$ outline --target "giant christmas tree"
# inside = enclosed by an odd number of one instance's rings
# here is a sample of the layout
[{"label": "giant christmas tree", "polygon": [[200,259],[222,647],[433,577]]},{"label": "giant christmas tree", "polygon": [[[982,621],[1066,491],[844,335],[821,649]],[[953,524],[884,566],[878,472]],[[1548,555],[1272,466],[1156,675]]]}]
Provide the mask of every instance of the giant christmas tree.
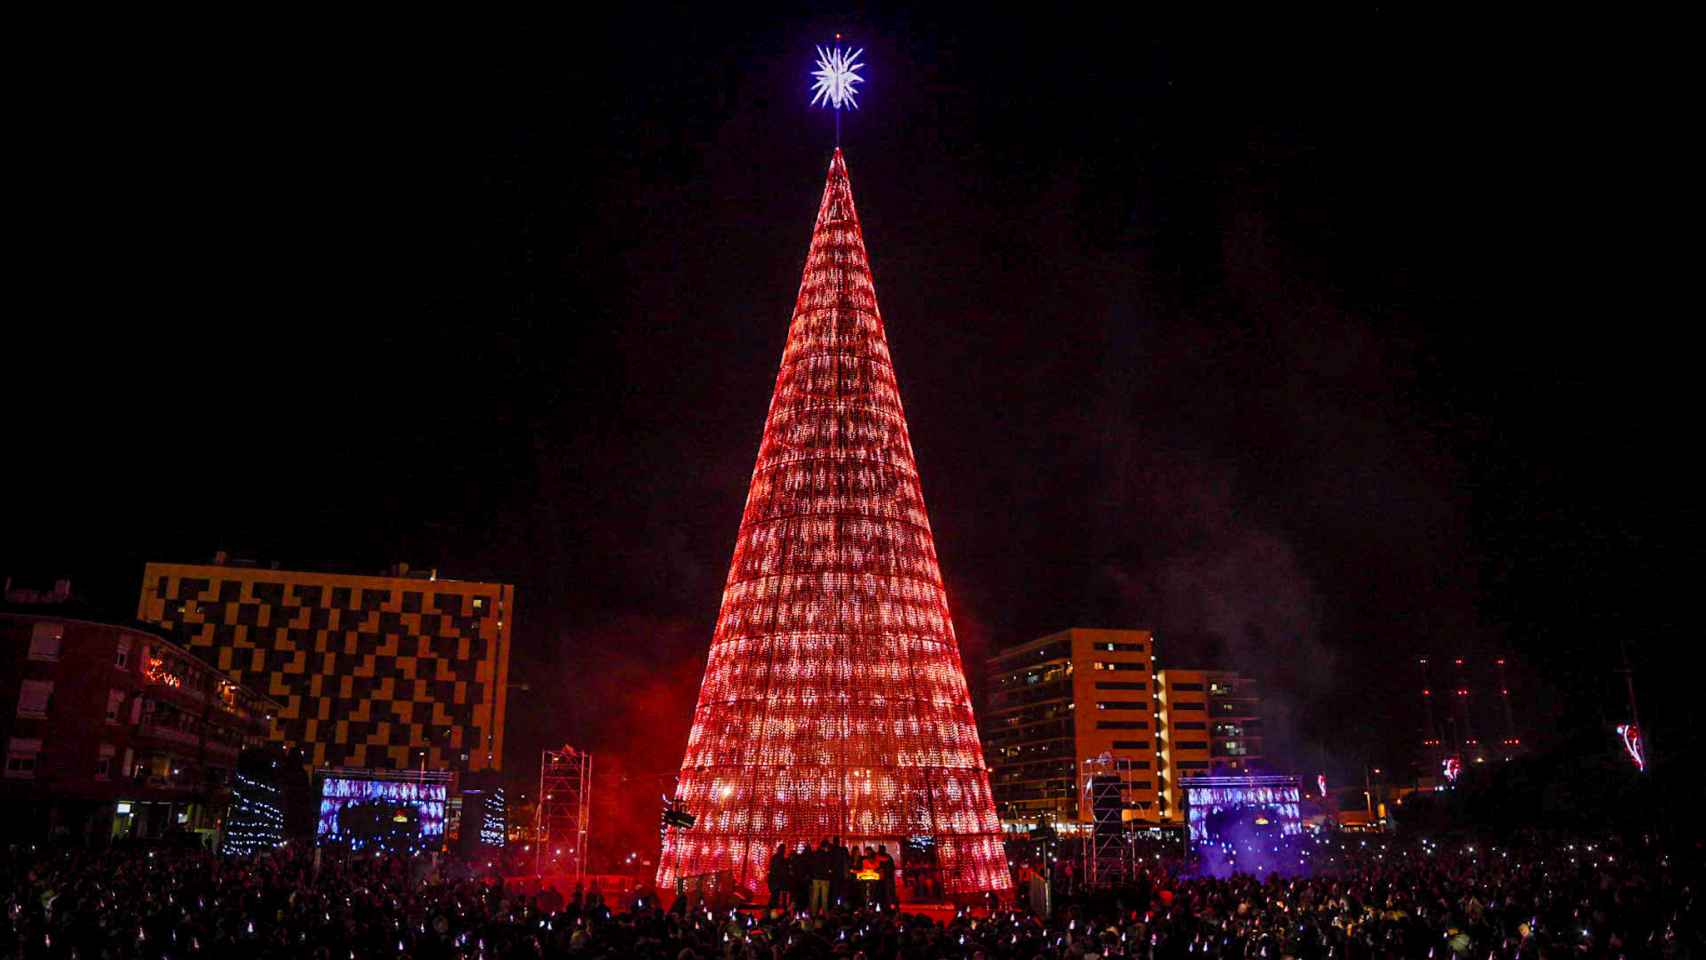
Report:
[{"label": "giant christmas tree", "polygon": [[756,463],[681,771],[678,793],[698,823],[666,834],[657,880],[666,888],[678,878],[730,870],[748,888],[762,884],[773,848],[840,837],[843,842],[932,850],[945,893],[1007,890],[1010,878],[908,432],[843,155],[833,155]]}]

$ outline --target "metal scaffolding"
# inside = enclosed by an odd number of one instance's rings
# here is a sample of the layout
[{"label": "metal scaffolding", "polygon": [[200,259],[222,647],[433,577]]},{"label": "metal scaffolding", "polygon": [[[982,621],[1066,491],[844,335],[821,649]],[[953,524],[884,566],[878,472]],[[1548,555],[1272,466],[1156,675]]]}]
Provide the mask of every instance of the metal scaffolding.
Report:
[{"label": "metal scaffolding", "polygon": [[1105,754],[1084,761],[1082,781],[1092,814],[1092,828],[1086,838],[1086,882],[1092,887],[1106,887],[1128,880],[1133,874],[1131,838],[1126,828],[1124,791],[1131,769],[1131,760]]},{"label": "metal scaffolding", "polygon": [[543,751],[535,827],[535,874],[569,874],[578,882],[585,877],[590,802],[592,758],[591,754],[566,745],[560,749]]}]

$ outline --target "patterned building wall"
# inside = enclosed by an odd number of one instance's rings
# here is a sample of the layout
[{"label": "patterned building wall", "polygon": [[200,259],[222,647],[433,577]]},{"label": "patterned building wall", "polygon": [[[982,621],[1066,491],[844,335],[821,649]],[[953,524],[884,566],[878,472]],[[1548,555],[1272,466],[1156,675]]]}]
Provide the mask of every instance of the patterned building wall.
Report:
[{"label": "patterned building wall", "polygon": [[475,770],[501,768],[513,586],[473,582],[331,575],[235,567],[148,563],[137,617],[165,628],[183,644],[242,684],[284,703],[269,739],[305,749],[313,765],[400,769],[420,764],[420,748],[429,748],[428,767]]}]

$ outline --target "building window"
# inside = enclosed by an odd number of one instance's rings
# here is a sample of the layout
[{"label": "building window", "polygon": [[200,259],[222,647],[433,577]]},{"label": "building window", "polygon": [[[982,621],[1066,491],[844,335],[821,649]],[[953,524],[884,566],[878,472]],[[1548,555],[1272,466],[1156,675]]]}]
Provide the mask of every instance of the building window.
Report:
[{"label": "building window", "polygon": [[1147,709],[1148,705],[1147,701],[1097,701],[1098,710],[1128,710]]},{"label": "building window", "polygon": [[9,738],[5,770],[5,777],[17,779],[34,779],[42,743],[40,739],[15,738]]},{"label": "building window", "polygon": [[1171,709],[1178,711],[1204,711],[1206,708],[1203,702],[1178,701],[1171,704]]},{"label": "building window", "polygon": [[1146,740],[1114,740],[1111,746],[1115,749],[1147,750],[1152,748],[1152,741]]},{"label": "building window", "polygon": [[1119,662],[1096,661],[1092,665],[1093,669],[1097,670],[1120,671],[1134,671],[1147,669],[1147,665],[1141,662],[1131,662],[1127,663]]},{"label": "building window", "polygon": [[1203,751],[1208,749],[1208,745],[1207,741],[1177,741],[1174,745],[1175,750],[1180,750]]},{"label": "building window", "polygon": [[1194,683],[1179,682],[1170,685],[1172,689],[1178,691],[1198,692],[1203,691],[1204,687],[1203,683]]},{"label": "building window", "polygon": [[101,744],[95,768],[95,780],[109,780],[111,776],[111,771],[116,748],[111,744]]},{"label": "building window", "polygon": [[60,657],[64,628],[63,624],[51,623],[35,623],[32,628],[31,640],[28,655],[28,659],[42,661],[58,661]]},{"label": "building window", "polygon": [[106,719],[107,724],[119,724],[123,706],[126,696],[125,692],[121,690],[110,690],[107,704]]},{"label": "building window", "polygon": [[1144,650],[1144,645],[1139,643],[1121,643],[1108,642],[1095,645],[1095,649],[1110,651],[1141,652]]},{"label": "building window", "polygon": [[130,656],[131,642],[130,637],[120,637],[117,642],[115,654],[115,667],[120,670],[127,670]]},{"label": "building window", "polygon": [[1140,691],[1146,689],[1146,683],[1139,681],[1110,681],[1095,683],[1095,689],[1120,690],[1136,690]]},{"label": "building window", "polygon": [[17,708],[17,716],[27,718],[45,719],[48,713],[54,686],[53,681],[26,680],[21,683],[20,695]]},{"label": "building window", "polygon": [[1175,765],[1181,770],[1205,770],[1209,768],[1209,763],[1205,761],[1180,761]]},{"label": "building window", "polygon": [[1176,730],[1185,731],[1202,731],[1207,729],[1207,722],[1199,721],[1178,721],[1170,725]]},{"label": "building window", "polygon": [[1114,730],[1127,729],[1146,729],[1148,726],[1148,721],[1097,721],[1097,729],[1110,729]]}]

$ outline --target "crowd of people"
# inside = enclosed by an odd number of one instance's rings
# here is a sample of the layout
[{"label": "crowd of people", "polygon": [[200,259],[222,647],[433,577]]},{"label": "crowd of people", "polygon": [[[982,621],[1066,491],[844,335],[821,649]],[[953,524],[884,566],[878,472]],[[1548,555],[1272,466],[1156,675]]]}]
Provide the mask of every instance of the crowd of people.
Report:
[{"label": "crowd of people", "polygon": [[[1243,957],[1285,958],[1685,958],[1702,956],[1697,846],[1675,855],[1652,841],[1536,839],[1515,845],[1341,837],[1323,840],[1312,877],[1192,876],[1176,863],[1151,860],[1127,883],[1058,902],[1051,917],[1013,909],[918,912],[905,904],[893,910],[874,886],[863,898],[854,884],[825,904],[785,899],[766,909],[714,910],[674,897],[645,896],[617,911],[589,892],[518,894],[466,862],[426,864],[421,857],[323,855],[288,847],[249,859],[224,859],[196,849],[9,850],[4,861],[5,924],[0,933],[0,957],[96,960],[217,957],[270,958],[641,958],[645,960],[792,960],[796,958],[1149,958]],[[830,842],[813,851],[777,851],[791,885],[798,866],[815,882],[821,853],[853,866],[853,853]]]},{"label": "crowd of people", "polygon": [[768,861],[767,886],[770,892],[770,907],[782,909],[800,908],[820,912],[834,905],[891,909],[897,904],[896,865],[885,845],[859,847],[842,845],[839,838],[829,838],[812,847],[801,843],[793,852],[780,843]]}]

